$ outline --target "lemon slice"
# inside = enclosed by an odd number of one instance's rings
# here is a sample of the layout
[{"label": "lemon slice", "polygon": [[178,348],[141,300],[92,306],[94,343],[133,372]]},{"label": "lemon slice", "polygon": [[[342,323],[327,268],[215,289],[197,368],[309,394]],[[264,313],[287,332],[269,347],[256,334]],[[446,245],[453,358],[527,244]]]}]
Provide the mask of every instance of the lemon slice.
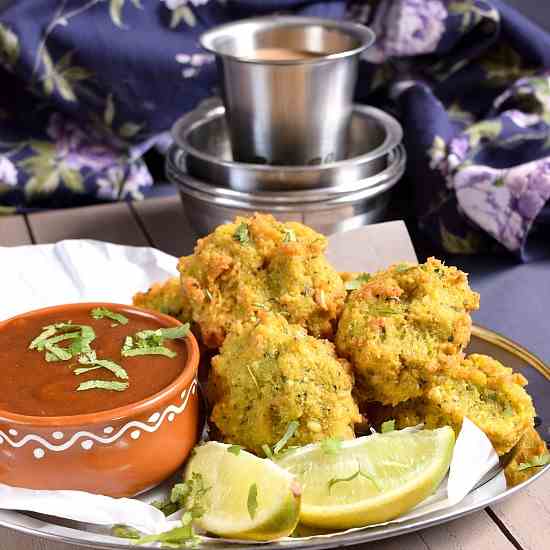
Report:
[{"label": "lemon slice", "polygon": [[453,430],[449,426],[433,430],[414,430],[408,429],[382,434],[375,434],[342,443],[339,449],[320,444],[314,444],[289,452],[276,462],[296,476],[302,487],[300,522],[307,525],[327,529],[346,529],[390,520],[406,512],[434,492],[446,474],[451,460],[455,438]]},{"label": "lemon slice", "polygon": [[208,532],[222,537],[266,541],[275,539],[289,535],[295,528],[299,520],[300,506],[300,489],[293,476],[289,472],[267,459],[261,459],[235,446],[214,442],[210,442],[196,448],[193,456],[186,467],[185,478],[189,480],[194,473],[201,475],[205,486],[209,488],[205,496],[205,513],[194,522],[196,526]]}]

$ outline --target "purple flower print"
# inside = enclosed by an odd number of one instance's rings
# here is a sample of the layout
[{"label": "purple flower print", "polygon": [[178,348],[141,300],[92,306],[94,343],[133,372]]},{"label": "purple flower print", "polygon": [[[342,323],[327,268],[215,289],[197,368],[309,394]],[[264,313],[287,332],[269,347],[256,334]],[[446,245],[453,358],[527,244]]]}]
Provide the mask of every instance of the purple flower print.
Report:
[{"label": "purple flower print", "polygon": [[550,157],[517,166],[507,170],[498,170],[483,166],[470,166],[458,171],[452,180],[458,201],[463,211],[481,227],[510,250],[515,251],[520,249],[533,222],[544,205],[550,197]]},{"label": "purple flower print", "polygon": [[365,52],[364,56],[366,60],[375,63],[381,63],[391,56],[399,57],[430,53],[435,51],[445,30],[444,22],[448,15],[443,0],[392,0],[382,4],[377,11],[375,18],[371,25],[378,38],[376,44]]},{"label": "purple flower print", "polygon": [[153,182],[152,178],[147,168],[142,161],[130,165],[129,169],[126,172],[121,166],[115,166],[108,169],[103,176],[97,178],[96,183],[98,188],[97,193],[98,198],[110,200],[115,200],[129,198],[136,200],[143,199],[142,189],[151,186]]},{"label": "purple flower print", "polygon": [[509,110],[502,113],[505,115],[519,128],[526,128],[533,125],[539,123],[541,119],[538,115],[534,114],[526,114],[521,111],[517,110]]},{"label": "purple flower print", "polygon": [[114,149],[101,142],[98,136],[94,136],[92,132],[86,131],[59,113],[55,113],[50,116],[47,129],[48,136],[54,140],[56,152],[56,161],[69,169],[79,170],[85,167],[95,170],[101,170],[116,163],[118,159],[118,155]]}]

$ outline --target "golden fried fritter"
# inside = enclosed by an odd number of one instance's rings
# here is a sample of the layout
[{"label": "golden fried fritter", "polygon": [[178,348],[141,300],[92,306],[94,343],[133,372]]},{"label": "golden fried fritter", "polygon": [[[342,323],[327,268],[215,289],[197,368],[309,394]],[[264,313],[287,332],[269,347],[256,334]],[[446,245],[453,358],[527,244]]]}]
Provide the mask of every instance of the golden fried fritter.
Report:
[{"label": "golden fried fritter", "polygon": [[537,457],[540,457],[548,453],[548,448],[534,427],[530,427],[524,433],[520,441],[512,459],[505,468],[505,473],[508,486],[514,486],[519,484],[528,479],[540,471],[540,468],[536,467],[524,468],[519,465],[528,464]]},{"label": "golden fried fritter", "polygon": [[218,355],[213,358],[208,387],[208,396],[213,406],[211,418],[224,441],[241,445],[258,454],[262,454],[262,445],[274,445],[285,433],[291,421],[298,421],[300,426],[288,445],[301,445],[333,437],[348,439],[354,438],[354,424],[362,420],[352,396],[353,378],[348,362],[337,357],[332,343],[309,336],[303,327],[288,323],[284,317],[268,312],[259,312],[259,319],[250,322],[229,333]]},{"label": "golden fried fritter", "polygon": [[358,384],[357,395],[362,400],[394,405],[422,395],[424,386],[447,360],[460,352],[468,343],[471,331],[471,319],[468,312],[479,307],[479,295],[469,289],[466,275],[454,267],[448,267],[438,260],[431,257],[426,263],[418,266],[411,264],[398,264],[375,274],[357,290],[350,294],[339,322],[336,340],[337,352],[352,362]]},{"label": "golden fried fritter", "polygon": [[161,283],[155,283],[145,293],[141,292],[136,293],[133,297],[133,305],[170,315],[184,322],[188,322],[191,318],[189,307],[185,305],[181,287],[181,282],[179,277],[172,277]]},{"label": "golden fried fritter", "polygon": [[465,415],[488,436],[499,455],[505,454],[517,444],[525,432],[533,426],[535,412],[531,398],[524,388],[528,381],[520,374],[514,372],[494,359],[484,355],[472,354],[446,371],[433,378],[422,397],[411,400],[393,407],[387,407],[368,409],[370,414],[377,423],[393,417],[398,428],[417,425],[423,422],[428,429],[450,425],[458,435]]},{"label": "golden fried fritter", "polygon": [[193,319],[199,326],[203,342],[210,347],[220,347],[227,333],[236,324],[247,321],[259,310],[268,310],[285,315],[290,322],[304,326],[314,336],[329,337],[333,336],[333,324],[342,310],[346,294],[342,280],[338,274],[328,263],[324,255],[327,244],[326,238],[307,227],[295,222],[279,223],[270,215],[255,214],[252,218],[237,218],[234,223],[219,226],[213,233],[198,241],[193,255],[181,258],[179,264],[184,298],[190,305]]}]

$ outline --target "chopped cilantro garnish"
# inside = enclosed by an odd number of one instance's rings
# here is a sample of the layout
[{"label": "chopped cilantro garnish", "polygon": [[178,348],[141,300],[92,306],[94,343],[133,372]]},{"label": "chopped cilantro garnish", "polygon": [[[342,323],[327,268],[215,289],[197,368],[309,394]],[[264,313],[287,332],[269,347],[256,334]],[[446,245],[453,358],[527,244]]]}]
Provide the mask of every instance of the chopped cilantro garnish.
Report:
[{"label": "chopped cilantro garnish", "polygon": [[47,342],[44,347],[46,351],[45,358],[47,362],[64,361],[68,360],[72,358],[72,354],[67,350]]},{"label": "chopped cilantro garnish", "polygon": [[131,357],[147,355],[162,355],[171,358],[177,357],[177,353],[164,346],[162,342],[166,339],[175,339],[185,337],[189,331],[189,324],[188,323],[176,327],[162,328],[155,330],[145,330],[137,332],[133,337],[129,336],[125,338],[121,351],[122,357]]},{"label": "chopped cilantro garnish", "polygon": [[397,265],[394,269],[396,273],[403,273],[415,268],[417,266],[405,263],[402,263]]},{"label": "chopped cilantro garnish", "polygon": [[371,277],[368,273],[362,273],[352,280],[345,283],[345,289],[348,291],[352,291],[360,288],[361,286],[369,281]]},{"label": "chopped cilantro garnish", "polygon": [[77,388],[77,391],[83,391],[95,389],[100,389],[114,391],[122,391],[126,390],[129,386],[128,382],[109,381],[101,380],[90,380],[80,384]]},{"label": "chopped cilantro garnish", "polygon": [[[43,332],[29,343],[29,350],[45,351],[45,358],[47,362],[60,361],[67,361],[82,352],[91,351],[90,343],[96,338],[95,332],[92,327],[85,325],[76,325],[70,322],[63,322],[43,327]],[[72,342],[64,349],[56,344],[68,340]]]},{"label": "chopped cilantro garnish", "polygon": [[381,433],[387,433],[391,432],[395,430],[395,423],[396,423],[395,419],[391,419],[386,421],[381,424]]},{"label": "chopped cilantro garnish", "polygon": [[181,519],[181,525],[169,531],[155,535],[147,535],[135,540],[134,544],[139,545],[154,543],[160,543],[161,547],[170,548],[179,548],[185,546],[190,547],[194,547],[198,544],[199,538],[195,533],[192,524],[192,514],[184,513]]},{"label": "chopped cilantro garnish", "polygon": [[239,455],[242,449],[243,448],[239,445],[230,445],[227,450],[228,452],[237,456]]},{"label": "chopped cilantro garnish", "polygon": [[111,530],[113,536],[120,538],[131,539],[138,539],[142,537],[139,531],[131,527],[124,525],[114,525]]},{"label": "chopped cilantro garnish", "polygon": [[289,423],[286,431],[282,438],[277,442],[273,448],[273,454],[276,455],[280,453],[282,449],[286,446],[288,442],[295,434],[299,427],[299,422],[295,420]]},{"label": "chopped cilantro garnish", "polygon": [[248,244],[250,240],[249,232],[247,224],[243,222],[237,228],[233,236],[234,239],[244,245]]},{"label": "chopped cilantro garnish", "polygon": [[296,242],[296,235],[294,231],[290,229],[285,229],[285,233],[283,239],[283,243]]},{"label": "chopped cilantro garnish", "polygon": [[253,520],[255,517],[258,506],[258,503],[257,499],[258,495],[258,491],[257,484],[255,483],[250,486],[248,494],[247,503],[247,507],[250,518]]},{"label": "chopped cilantro garnish", "polygon": [[160,509],[165,515],[169,515],[180,509],[184,510],[191,515],[192,518],[198,518],[202,516],[206,510],[207,504],[205,501],[205,496],[211,488],[205,486],[203,478],[201,474],[193,472],[192,477],[184,482],[175,484],[172,489],[170,495],[165,501],[151,503],[156,507]]},{"label": "chopped cilantro garnish", "polygon": [[369,306],[369,314],[374,316],[383,317],[400,314],[400,310],[395,310],[389,307],[380,306],[376,305]]},{"label": "chopped cilantro garnish", "polygon": [[78,362],[83,365],[91,365],[88,367],[78,368],[74,370],[74,374],[78,375],[101,368],[109,369],[117,378],[128,380],[128,375],[126,371],[123,367],[112,361],[103,359],[97,359],[96,352],[92,350],[80,356]]},{"label": "chopped cilantro garnish", "polygon": [[375,486],[378,491],[380,491],[379,487],[375,480],[369,475],[362,472],[361,467],[359,461],[357,461],[358,465],[358,468],[356,472],[348,477],[338,478],[332,478],[328,483],[328,489],[329,495],[332,488],[335,484],[343,482],[349,482],[355,479],[360,476],[370,481]]},{"label": "chopped cilantro garnish", "polygon": [[169,358],[173,358],[177,356],[177,353],[168,348],[164,346],[154,346],[148,347],[144,346],[125,350],[124,347],[121,353],[123,357],[132,357],[148,355],[161,355]]},{"label": "chopped cilantro garnish", "polygon": [[329,438],[321,441],[321,448],[325,454],[334,455],[340,451],[342,447],[342,440],[339,438]]},{"label": "chopped cilantro garnish", "polygon": [[106,308],[100,307],[91,310],[90,314],[92,318],[97,320],[107,318],[115,322],[120,325],[126,325],[129,321],[129,319],[123,315],[119,313],[114,312]]},{"label": "chopped cilantro garnish", "polygon": [[262,448],[266,457],[271,459],[273,457],[273,453],[271,449],[268,444],[263,444],[261,448]]},{"label": "chopped cilantro garnish", "polygon": [[136,333],[135,338],[142,340],[151,340],[158,344],[162,343],[162,339],[176,339],[185,337],[188,333],[189,329],[189,324],[185,324],[174,327],[161,328],[154,330],[144,330]]},{"label": "chopped cilantro garnish", "polygon": [[519,463],[517,470],[521,471],[533,468],[542,467],[550,463],[550,453],[545,453],[534,457],[529,461],[525,463]]}]

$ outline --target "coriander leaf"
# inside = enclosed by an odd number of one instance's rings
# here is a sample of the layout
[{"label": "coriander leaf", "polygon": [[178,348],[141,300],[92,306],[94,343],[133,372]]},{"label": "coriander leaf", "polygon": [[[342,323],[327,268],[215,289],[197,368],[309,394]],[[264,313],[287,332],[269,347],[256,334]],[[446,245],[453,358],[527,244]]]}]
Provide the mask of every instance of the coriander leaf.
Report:
[{"label": "coriander leaf", "polygon": [[154,330],[144,330],[136,333],[135,337],[141,340],[146,340],[152,337],[156,338],[160,337],[162,339],[172,339],[183,338],[188,334],[189,330],[189,323],[188,323],[174,327],[165,328],[161,328]]},{"label": "coriander leaf", "polygon": [[375,486],[378,491],[380,491],[379,487],[375,480],[369,475],[362,472],[359,461],[358,461],[358,470],[353,474],[348,477],[340,478],[332,478],[328,483],[328,489],[329,495],[332,488],[335,484],[343,482],[349,482],[355,479],[360,476],[370,481]]},{"label": "coriander leaf", "polygon": [[273,458],[273,453],[269,445],[265,444],[261,447],[266,457],[270,459]]},{"label": "coriander leaf", "polygon": [[403,273],[415,268],[417,266],[405,263],[402,263],[397,265],[394,269],[396,273]]},{"label": "coriander leaf", "polygon": [[72,354],[68,351],[55,345],[46,343],[44,347],[47,352],[46,355],[46,361],[50,362],[60,360],[64,361],[68,360],[72,358]]},{"label": "coriander leaf", "polygon": [[158,500],[153,501],[149,504],[154,507],[160,510],[165,516],[169,516],[179,510],[179,506],[175,503],[173,503],[168,499],[162,500],[164,501]]},{"label": "coriander leaf", "polygon": [[525,463],[520,463],[517,468],[518,471],[523,471],[529,469],[538,467],[542,467],[550,463],[550,453],[545,453],[534,457],[529,461]]},{"label": "coriander leaf", "polygon": [[321,448],[325,454],[334,455],[340,451],[342,447],[342,440],[339,438],[329,438],[321,441]]},{"label": "coriander leaf", "polygon": [[283,238],[283,243],[296,242],[296,235],[294,231],[290,229],[285,229],[285,234]]},{"label": "coriander leaf", "polygon": [[76,375],[79,375],[92,371],[102,368],[99,366],[92,366],[94,367],[89,367],[77,368],[72,372]]},{"label": "coriander leaf", "polygon": [[91,310],[90,314],[92,318],[97,320],[101,319],[106,318],[110,319],[121,325],[125,325],[129,322],[128,318],[121,314],[102,307],[98,307]]},{"label": "coriander leaf", "polygon": [[169,358],[173,358],[177,356],[177,353],[163,346],[155,346],[153,347],[141,347],[130,349],[122,349],[121,354],[124,357],[131,357],[147,355],[160,355],[165,356]]},{"label": "coriander leaf", "polygon": [[372,305],[374,306],[369,307],[368,313],[371,315],[380,317],[384,317],[399,314],[400,312],[391,308],[382,306]]},{"label": "coriander leaf", "polygon": [[250,518],[253,520],[255,517],[258,506],[257,495],[258,497],[258,491],[257,484],[255,483],[250,486],[248,494],[247,503],[247,507]]},{"label": "coriander leaf", "polygon": [[78,362],[84,365],[91,365],[91,368],[78,368],[73,372],[77,375],[84,373],[97,368],[104,368],[112,372],[116,377],[125,380],[129,378],[126,370],[123,367],[112,361],[103,359],[97,359],[95,352],[90,352],[79,357]]},{"label": "coriander leaf", "polygon": [[122,351],[128,350],[133,348],[134,344],[133,339],[131,336],[126,336],[124,341],[123,344]]},{"label": "coriander leaf", "polygon": [[381,433],[387,433],[391,432],[395,430],[395,423],[396,423],[395,419],[391,419],[386,421],[381,424]]},{"label": "coriander leaf", "polygon": [[29,345],[29,349],[38,349],[40,345],[43,346],[43,344],[47,339],[56,334],[56,330],[54,326],[47,326],[49,327],[44,327],[43,331],[40,335],[33,339]]},{"label": "coriander leaf", "polygon": [[289,423],[286,431],[282,438],[277,442],[273,448],[273,454],[277,455],[287,444],[290,439],[294,436],[299,427],[299,422],[295,420]]},{"label": "coriander leaf", "polygon": [[237,456],[239,455],[242,448],[240,445],[230,445],[227,450],[228,452]]},{"label": "coriander leaf", "polygon": [[182,525],[171,530],[157,535],[147,535],[136,540],[134,544],[141,545],[151,543],[163,543],[169,545],[176,545],[172,547],[177,547],[189,545],[191,543],[195,543],[199,540],[197,536],[194,532],[193,527],[189,524],[184,524],[182,520]]},{"label": "coriander leaf", "polygon": [[50,337],[46,340],[38,344],[37,349],[41,352],[47,345],[51,345],[56,344],[63,341],[68,340],[80,338],[81,336],[79,332],[73,333],[66,333]]},{"label": "coriander leaf", "polygon": [[259,303],[254,303],[253,306],[254,307],[258,309],[266,310],[270,309],[265,304]]},{"label": "coriander leaf", "polygon": [[190,514],[192,518],[199,518],[204,514],[207,508],[206,495],[211,487],[206,487],[202,475],[194,471],[190,478],[182,483],[175,484],[171,491],[169,502],[176,505],[176,509],[183,509]]},{"label": "coriander leaf", "polygon": [[244,245],[248,244],[250,240],[249,232],[247,224],[243,222],[237,228],[233,236],[234,239]]},{"label": "coriander leaf", "polygon": [[352,291],[360,288],[361,286],[369,281],[371,277],[368,273],[362,273],[352,280],[345,283],[345,289],[348,291]]},{"label": "coriander leaf", "polygon": [[116,537],[120,538],[133,539],[138,539],[141,537],[141,533],[137,530],[131,527],[122,524],[118,524],[113,526],[111,530],[112,534]]},{"label": "coriander leaf", "polygon": [[101,380],[90,380],[80,384],[76,391],[83,391],[95,389],[99,389],[115,391],[122,391],[126,390],[129,386],[128,382],[109,381]]}]

